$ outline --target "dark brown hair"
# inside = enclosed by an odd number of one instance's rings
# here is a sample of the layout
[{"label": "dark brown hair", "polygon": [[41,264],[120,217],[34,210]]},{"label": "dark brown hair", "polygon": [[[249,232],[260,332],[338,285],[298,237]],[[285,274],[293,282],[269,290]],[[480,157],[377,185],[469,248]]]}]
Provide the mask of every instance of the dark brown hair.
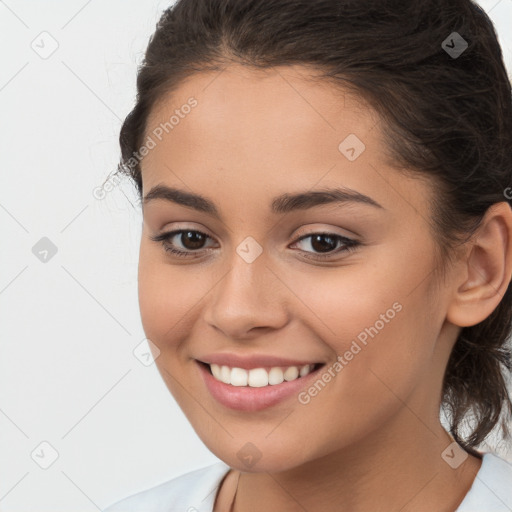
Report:
[{"label": "dark brown hair", "polygon": [[[205,70],[220,70],[232,63],[259,68],[298,64],[312,67],[320,72],[323,79],[357,93],[377,111],[386,126],[385,134],[389,155],[397,168],[425,178],[435,184],[431,224],[444,267],[460,246],[472,236],[489,207],[503,201],[511,202],[512,194],[503,193],[512,186],[512,108],[511,87],[493,25],[482,9],[470,0],[377,1],[373,0],[179,0],[164,12],[148,45],[144,60],[138,71],[136,105],[126,118],[120,132],[121,160],[118,171],[131,177],[142,195],[142,180],[139,159],[133,157],[143,145],[148,115],[157,102],[179,85],[184,78]],[[443,384],[442,406],[448,416],[451,435],[470,453],[485,439],[499,422],[506,437],[509,433],[505,422],[512,413],[512,404],[506,386],[511,366],[510,336],[512,321],[512,289],[510,284],[500,303],[490,316],[479,324],[461,329],[448,363]]]}]

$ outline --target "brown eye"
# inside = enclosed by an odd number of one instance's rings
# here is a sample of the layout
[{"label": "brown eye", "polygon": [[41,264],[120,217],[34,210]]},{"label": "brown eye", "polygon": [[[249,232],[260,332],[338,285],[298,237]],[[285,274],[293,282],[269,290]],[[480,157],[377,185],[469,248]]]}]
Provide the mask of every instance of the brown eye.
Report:
[{"label": "brown eye", "polygon": [[[175,230],[167,233],[163,233],[159,235],[150,237],[150,239],[156,242],[161,242],[165,250],[179,257],[195,257],[195,252],[200,253],[204,248],[204,243],[211,237],[206,234],[196,230],[185,230]],[[178,247],[176,247],[176,239],[178,242]]]},{"label": "brown eye", "polygon": [[337,240],[333,237],[329,235],[318,234],[312,236],[311,241],[311,245],[315,251],[321,252],[327,252],[336,248],[337,244]]},{"label": "brown eye", "polygon": [[[304,256],[310,259],[323,259],[331,257],[339,253],[348,252],[356,249],[361,243],[355,240],[339,235],[332,233],[311,233],[300,238],[295,244],[302,242],[310,238],[309,245],[312,249],[312,251],[305,250],[302,252],[312,253],[312,256]],[[341,247],[337,245],[341,243]]]},{"label": "brown eye", "polygon": [[200,232],[196,231],[182,231],[180,236],[181,236],[180,240],[183,245],[186,249],[192,250],[196,250],[201,249],[204,243],[206,235]]}]

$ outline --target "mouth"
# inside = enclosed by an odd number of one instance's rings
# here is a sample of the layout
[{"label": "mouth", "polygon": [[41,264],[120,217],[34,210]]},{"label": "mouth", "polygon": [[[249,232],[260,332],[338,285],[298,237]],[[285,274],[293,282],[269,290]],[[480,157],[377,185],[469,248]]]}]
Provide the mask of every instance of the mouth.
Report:
[{"label": "mouth", "polygon": [[255,412],[272,407],[276,407],[283,402],[299,398],[300,391],[312,385],[319,376],[320,371],[327,364],[323,363],[300,364],[300,366],[270,367],[263,367],[246,369],[195,360],[204,385],[214,399],[224,407],[241,412]]},{"label": "mouth", "polygon": [[211,363],[206,363],[198,360],[197,362],[217,381],[230,386],[237,387],[259,388],[279,385],[285,382],[290,382],[301,379],[316,371],[326,363],[311,363],[299,366],[285,366],[263,367],[247,369]]}]

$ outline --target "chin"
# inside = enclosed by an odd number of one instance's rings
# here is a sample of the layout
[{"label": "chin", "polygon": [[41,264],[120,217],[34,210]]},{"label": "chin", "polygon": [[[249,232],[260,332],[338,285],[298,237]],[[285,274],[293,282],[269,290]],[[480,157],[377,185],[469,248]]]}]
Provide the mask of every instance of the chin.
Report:
[{"label": "chin", "polygon": [[216,445],[215,447],[209,445],[205,443],[208,448],[213,454],[232,468],[247,473],[261,473],[265,472],[274,473],[282,472],[296,468],[307,462],[310,458],[306,458],[292,446],[288,449],[278,442],[272,443],[263,440],[260,444],[256,439],[254,442],[248,441],[239,441],[229,440],[225,446]]}]

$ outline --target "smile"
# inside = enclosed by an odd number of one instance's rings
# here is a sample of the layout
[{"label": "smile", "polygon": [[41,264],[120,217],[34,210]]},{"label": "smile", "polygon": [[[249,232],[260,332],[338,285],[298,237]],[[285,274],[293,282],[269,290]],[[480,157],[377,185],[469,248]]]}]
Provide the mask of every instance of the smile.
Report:
[{"label": "smile", "polygon": [[215,364],[209,364],[211,373],[216,380],[223,383],[238,387],[250,387],[257,388],[281,384],[285,381],[289,382],[298,379],[307,375],[315,369],[315,364],[307,364],[300,367],[296,366],[264,368],[256,368],[248,370],[241,368]]},{"label": "smile", "polygon": [[253,412],[277,405],[282,402],[297,397],[301,390],[311,384],[325,365],[324,363],[279,367],[275,366],[267,367],[256,367],[245,369],[236,366],[232,367],[215,363],[208,363],[196,361],[199,373],[208,391],[215,400],[227,408],[247,412]]}]

